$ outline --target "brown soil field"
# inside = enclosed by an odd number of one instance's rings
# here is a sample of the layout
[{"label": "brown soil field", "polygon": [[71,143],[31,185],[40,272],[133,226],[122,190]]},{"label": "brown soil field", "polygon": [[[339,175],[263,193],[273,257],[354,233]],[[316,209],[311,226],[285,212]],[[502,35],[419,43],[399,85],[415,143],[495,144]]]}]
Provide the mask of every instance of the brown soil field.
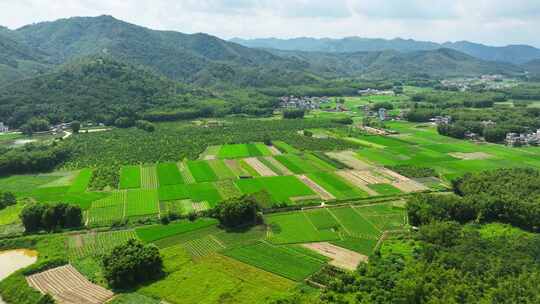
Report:
[{"label": "brown soil field", "polygon": [[344,248],[337,246],[331,244],[326,242],[322,242],[320,243],[315,243],[303,244],[304,247],[308,248],[328,257],[333,260],[328,264],[344,269],[354,271],[359,263],[368,261],[368,257]]},{"label": "brown soil field", "polygon": [[112,292],[100,286],[94,284],[89,281],[71,265],[67,265],[55,268],[36,274],[29,276],[26,278],[29,285],[44,294],[46,293],[51,294],[58,303],[63,304],[102,304],[106,302],[114,296]]},{"label": "brown soil field", "polygon": [[244,159],[246,162],[262,176],[277,176],[277,174],[271,170],[271,169],[266,166],[256,158],[252,157],[253,158],[248,158]]},{"label": "brown soil field", "polygon": [[264,158],[267,160],[278,169],[284,174],[282,175],[293,175],[293,174],[290,170],[275,159],[272,157],[269,156]]}]

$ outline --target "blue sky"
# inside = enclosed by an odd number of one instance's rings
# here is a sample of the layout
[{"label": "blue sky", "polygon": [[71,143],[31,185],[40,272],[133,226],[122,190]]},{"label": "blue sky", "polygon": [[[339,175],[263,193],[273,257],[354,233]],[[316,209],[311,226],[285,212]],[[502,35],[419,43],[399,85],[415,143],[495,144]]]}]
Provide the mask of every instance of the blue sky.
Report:
[{"label": "blue sky", "polygon": [[224,38],[240,37],[245,38],[270,37],[288,38],[297,37],[327,37],[338,38],[351,36],[387,38],[399,37],[440,42],[466,40],[495,45],[518,44],[529,44],[540,47],[540,0],[354,0],[53,0],[0,0],[0,24],[13,28],[36,22],[47,21],[74,16],[94,16],[105,14],[130,22],[156,29],[173,30],[189,33],[204,32]]}]

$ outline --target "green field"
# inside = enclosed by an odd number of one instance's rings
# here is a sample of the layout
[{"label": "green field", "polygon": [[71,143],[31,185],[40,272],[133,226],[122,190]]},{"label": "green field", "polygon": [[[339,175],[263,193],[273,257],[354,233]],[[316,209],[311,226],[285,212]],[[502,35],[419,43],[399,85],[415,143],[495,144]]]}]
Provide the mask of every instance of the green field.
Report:
[{"label": "green field", "polygon": [[68,248],[71,259],[82,258],[89,256],[97,256],[108,253],[115,247],[126,242],[131,239],[137,239],[137,236],[133,230],[121,230],[123,231],[100,232],[90,232],[82,234],[73,235],[68,238]]},{"label": "green field", "polygon": [[369,184],[368,187],[381,195],[397,195],[402,194],[402,191],[395,187],[389,184]]},{"label": "green field", "polygon": [[222,198],[214,183],[200,183],[198,184],[194,184],[188,185],[188,189],[189,197],[194,201],[199,202],[203,202],[205,201],[209,203],[213,206],[218,202],[222,200]]},{"label": "green field", "polygon": [[332,215],[326,208],[317,208],[319,209],[305,210],[304,212],[307,216],[313,225],[319,230],[327,230],[337,228],[341,226]]},{"label": "green field", "polygon": [[210,182],[217,181],[218,179],[217,175],[212,169],[207,161],[188,161],[187,166],[191,174],[194,178],[197,183],[206,182]]},{"label": "green field", "polygon": [[299,153],[300,151],[287,143],[282,141],[273,141],[272,144],[279,150],[283,153]]},{"label": "green field", "polygon": [[378,239],[382,232],[372,223],[367,220],[358,213],[354,208],[348,207],[343,207],[339,208],[332,208],[328,210],[344,228],[344,229],[349,235],[359,237],[371,238]]},{"label": "green field", "polygon": [[144,165],[146,166],[142,166],[141,173],[141,188],[144,189],[157,189],[159,186],[157,174],[156,166],[152,165]]},{"label": "green field", "polygon": [[277,176],[273,177],[262,177],[250,179],[242,179],[236,180],[236,184],[242,193],[246,194],[250,194],[262,191],[267,191],[270,195],[274,203],[281,202],[292,204],[291,198],[298,197],[310,196],[315,194],[309,187],[304,184],[294,176]]},{"label": "green field", "polygon": [[222,145],[218,153],[218,158],[226,159],[241,158],[253,157],[262,156],[268,156],[272,154],[268,147],[261,143],[253,143],[249,144],[240,144]]},{"label": "green field", "polygon": [[362,190],[350,184],[342,178],[333,173],[329,172],[317,172],[315,173],[308,174],[308,177],[321,186],[329,192],[338,199],[342,199],[361,198],[366,197],[369,195]]},{"label": "green field", "polygon": [[295,286],[294,282],[227,257],[220,255],[210,255],[200,258],[195,262],[191,260],[191,256],[180,246],[166,248],[161,252],[164,260],[165,270],[168,274],[166,278],[140,288],[138,292],[148,296],[161,298],[169,303],[178,304],[201,304],[224,303],[246,304],[270,302],[288,294]]},{"label": "green field", "polygon": [[175,185],[163,186],[162,186],[158,188],[159,200],[162,201],[180,200],[189,198],[190,196],[188,189],[188,185],[180,184]]},{"label": "green field", "polygon": [[292,212],[288,213],[270,214],[265,217],[267,223],[271,228],[271,233],[269,237],[269,241],[275,244],[283,244],[302,243],[328,241],[340,239],[338,233],[330,230],[319,230],[314,226],[303,212]]},{"label": "green field", "polygon": [[79,173],[73,182],[68,190],[68,193],[78,193],[85,192],[90,182],[92,175],[92,170],[90,169],[84,169],[79,172]]},{"label": "green field", "polygon": [[160,187],[170,185],[184,184],[184,181],[176,163],[159,163],[157,166],[157,173]]},{"label": "green field", "polygon": [[121,169],[120,173],[120,177],[119,188],[122,189],[129,189],[140,188],[141,186],[141,167],[139,166],[123,166]]},{"label": "green field", "polygon": [[135,229],[137,235],[142,241],[147,242],[151,242],[191,231],[210,226],[215,226],[218,222],[214,219],[206,218],[202,218],[193,222],[185,220],[173,223],[166,225],[158,225],[141,227]]},{"label": "green field", "polygon": [[249,246],[239,247],[226,251],[225,254],[240,261],[282,276],[295,281],[300,281],[319,270],[324,265],[326,261],[322,259],[317,259],[294,250],[286,246],[276,246],[264,242],[260,242]]},{"label": "green field", "polygon": [[235,173],[225,164],[223,160],[209,160],[208,163],[213,171],[217,176],[219,180],[230,179],[234,179],[237,177]]},{"label": "green field", "polygon": [[300,174],[317,172],[322,171],[331,171],[336,169],[329,164],[309,153],[303,154],[289,154],[277,155],[273,157],[288,169],[295,174]]},{"label": "green field", "polygon": [[158,192],[155,190],[149,190],[141,189],[139,190],[127,190],[126,207],[126,216],[129,217],[134,216],[138,216],[151,215],[159,213],[159,203]]}]

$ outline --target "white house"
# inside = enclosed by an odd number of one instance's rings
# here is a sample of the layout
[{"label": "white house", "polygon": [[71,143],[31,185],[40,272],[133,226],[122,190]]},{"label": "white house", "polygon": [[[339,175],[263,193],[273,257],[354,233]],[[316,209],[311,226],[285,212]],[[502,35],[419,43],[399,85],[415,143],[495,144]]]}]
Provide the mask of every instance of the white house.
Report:
[{"label": "white house", "polygon": [[8,126],[4,125],[4,123],[2,122],[0,122],[0,133],[8,132],[9,130]]}]

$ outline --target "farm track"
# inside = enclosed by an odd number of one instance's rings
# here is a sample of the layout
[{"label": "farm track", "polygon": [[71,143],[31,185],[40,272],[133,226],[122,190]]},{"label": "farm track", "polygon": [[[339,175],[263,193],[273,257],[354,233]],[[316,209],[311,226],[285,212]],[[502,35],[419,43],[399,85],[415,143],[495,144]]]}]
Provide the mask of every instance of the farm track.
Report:
[{"label": "farm track", "polygon": [[26,278],[29,285],[44,294],[48,293],[52,295],[59,304],[101,304],[106,302],[114,296],[112,292],[100,286],[94,284],[89,281],[71,265],[66,265],[29,276]]}]

